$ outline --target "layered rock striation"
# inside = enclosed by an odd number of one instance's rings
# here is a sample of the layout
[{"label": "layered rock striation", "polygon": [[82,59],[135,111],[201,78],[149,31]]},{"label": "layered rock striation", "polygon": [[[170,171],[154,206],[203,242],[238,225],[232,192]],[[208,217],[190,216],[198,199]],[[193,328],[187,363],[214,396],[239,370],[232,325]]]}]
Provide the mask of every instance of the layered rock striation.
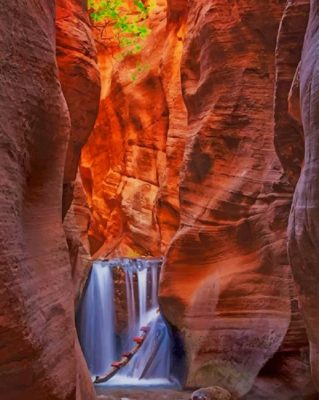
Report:
[{"label": "layered rock striation", "polygon": [[[283,399],[293,396],[313,396],[314,389],[310,376],[308,357],[308,340],[286,251],[286,232],[293,193],[303,165],[304,149],[302,114],[299,105],[299,87],[302,82],[303,64],[299,63],[309,12],[309,0],[255,2],[247,0],[239,2],[170,0],[158,2],[151,15],[152,34],[145,42],[141,53],[119,61],[107,46],[107,42],[96,29],[95,36],[98,46],[98,62],[102,75],[102,92],[99,115],[94,131],[82,153],[81,173],[92,217],[89,233],[90,248],[95,257],[166,254],[166,260],[161,278],[160,299],[163,313],[181,336],[185,346],[187,370],[185,384],[191,387],[220,385],[235,395],[251,399],[265,395],[272,399],[280,385]],[[142,65],[141,72],[136,74],[136,65]]]},{"label": "layered rock striation", "polygon": [[[182,340],[186,356],[185,387],[221,386],[235,397],[248,400],[269,399],[317,398],[312,380],[319,388],[318,285],[316,239],[317,225],[317,74],[318,6],[315,0],[217,1],[158,0],[150,15],[151,35],[144,41],[141,53],[119,59],[120,49],[111,44],[104,31],[95,26],[93,40],[88,16],[81,0],[58,0],[56,12],[52,2],[20,2],[12,0],[0,15],[0,61],[1,207],[0,320],[0,391],[6,400],[30,399],[34,400],[93,399],[94,393],[78,343],[74,326],[74,306],[86,278],[91,253],[95,257],[165,255],[159,294],[162,312]],[[83,144],[79,176],[77,169]],[[286,250],[287,238],[290,262]]]},{"label": "layered rock striation", "polygon": [[[92,44],[88,28],[75,13],[80,9],[80,2],[60,2],[58,28],[60,33],[61,23],[68,32],[60,42],[60,72],[56,60],[55,1],[21,1],[13,0],[1,5],[0,24],[1,29],[0,42],[0,96],[1,188],[0,193],[1,213],[0,314],[0,391],[2,400],[53,400],[94,399],[95,395],[87,369],[80,350],[75,330],[73,290],[69,254],[62,222],[62,208],[63,182],[69,182],[75,175],[79,146],[89,132],[98,102],[98,72],[94,65],[93,53],[79,54]],[[74,103],[81,76],[85,76],[86,98],[90,98],[89,111],[82,102],[81,115],[74,116],[80,111],[78,105]],[[86,121],[90,120],[81,132],[74,122],[82,117]],[[78,56],[74,57],[73,49],[77,41]],[[60,78],[67,100],[62,94]],[[79,135],[78,140],[74,135],[75,129]],[[70,178],[65,179],[66,171],[70,174]],[[76,75],[74,83],[72,74]]]},{"label": "layered rock striation", "polygon": [[289,289],[289,269],[285,248],[285,232],[291,197],[291,190],[284,176],[274,150],[272,125],[273,105],[272,96],[275,78],[274,55],[277,31],[284,8],[284,2],[232,4],[222,1],[209,3],[198,1],[189,10],[181,73],[184,98],[188,113],[187,140],[180,183],[181,225],[169,247],[161,285],[161,301],[165,316],[183,333],[189,365],[186,384],[190,386],[203,386],[218,385],[226,388],[236,395],[242,396],[250,390],[260,370],[277,351],[284,340],[291,317]]},{"label": "layered rock striation", "polygon": [[100,89],[100,75],[97,64],[97,57],[95,44],[92,36],[89,18],[83,0],[57,0],[56,23],[56,47],[57,60],[59,68],[59,77],[64,95],[68,106],[71,120],[71,128],[64,171],[63,206],[63,219],[66,214],[71,204],[73,197],[73,191],[82,147],[86,142],[94,126],[99,107]]},{"label": "layered rock striation", "polygon": [[142,43],[143,49],[140,54],[128,57],[121,61],[109,50],[108,42],[97,28],[95,37],[98,45],[99,65],[102,74],[102,92],[99,116],[94,130],[82,154],[81,174],[92,211],[92,222],[89,233],[92,253],[96,256],[117,255],[150,255],[157,256],[163,253],[179,224],[179,172],[184,149],[186,122],[186,110],[182,97],[180,81],[180,66],[185,26],[185,19],[172,15],[167,19],[166,1],[160,0],[150,16],[151,35]]},{"label": "layered rock striation", "polygon": [[318,144],[318,90],[319,64],[318,41],[319,13],[317,1],[310,1],[310,14],[301,59],[299,71],[300,93],[300,113],[304,134],[304,142],[305,148],[303,165],[298,183],[295,190],[292,208],[289,220],[288,241],[288,246],[291,266],[297,285],[304,318],[305,319],[310,346],[310,357],[313,377],[316,385],[319,390],[319,348],[318,287],[319,287],[317,238],[318,212]]}]

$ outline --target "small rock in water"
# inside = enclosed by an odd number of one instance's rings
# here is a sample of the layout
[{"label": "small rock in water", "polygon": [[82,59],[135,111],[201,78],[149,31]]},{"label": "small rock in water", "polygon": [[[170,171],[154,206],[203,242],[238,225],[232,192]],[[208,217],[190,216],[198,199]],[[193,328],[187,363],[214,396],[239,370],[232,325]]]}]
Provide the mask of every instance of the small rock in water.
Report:
[{"label": "small rock in water", "polygon": [[220,387],[216,386],[212,387],[209,387],[200,389],[196,391],[192,394],[191,400],[231,400],[232,397],[230,393],[226,390]]}]

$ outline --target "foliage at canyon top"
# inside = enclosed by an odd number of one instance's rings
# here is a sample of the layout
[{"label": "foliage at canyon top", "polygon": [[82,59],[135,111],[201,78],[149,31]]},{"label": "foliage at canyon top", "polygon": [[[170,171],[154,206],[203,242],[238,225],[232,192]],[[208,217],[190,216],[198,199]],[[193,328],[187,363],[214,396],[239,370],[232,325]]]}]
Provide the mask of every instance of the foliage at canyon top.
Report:
[{"label": "foliage at canyon top", "polygon": [[139,53],[142,49],[141,41],[150,34],[150,29],[148,25],[150,12],[156,1],[148,0],[88,0],[88,6],[92,20],[99,26],[106,28],[111,27],[113,31],[115,40],[122,50],[120,57]]}]

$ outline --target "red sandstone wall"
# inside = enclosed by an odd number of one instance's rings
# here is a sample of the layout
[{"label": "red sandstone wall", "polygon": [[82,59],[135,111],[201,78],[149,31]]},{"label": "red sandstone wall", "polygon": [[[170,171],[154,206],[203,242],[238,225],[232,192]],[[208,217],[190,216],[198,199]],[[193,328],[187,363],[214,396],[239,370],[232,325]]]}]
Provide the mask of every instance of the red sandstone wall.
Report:
[{"label": "red sandstone wall", "polygon": [[86,142],[94,126],[98,111],[99,106],[100,86],[100,76],[97,64],[97,58],[95,44],[91,32],[91,28],[88,15],[83,6],[83,0],[57,0],[56,33],[57,48],[56,50],[59,69],[59,77],[64,95],[69,109],[71,121],[71,128],[64,172],[63,213],[64,217],[72,201],[73,189],[80,157],[81,149]]},{"label": "red sandstone wall", "polygon": [[[277,33],[285,2],[259,2],[247,1],[238,3],[195,1],[189,11],[181,73],[184,98],[188,113],[187,139],[180,184],[181,218],[180,228],[169,246],[161,282],[161,304],[166,317],[182,334],[186,348],[188,367],[186,385],[193,386],[221,385],[240,397],[250,392],[246,398],[257,398],[262,392],[273,398],[276,393],[285,362],[291,364],[290,374],[295,377],[300,374],[299,368],[302,362],[298,357],[300,349],[307,351],[307,341],[297,304],[286,253],[286,229],[292,194],[292,189],[279,163],[273,143],[273,94],[275,83],[275,49]],[[311,386],[308,368],[303,371],[303,380],[296,385],[281,385],[284,398],[307,391]],[[262,368],[275,354],[278,358],[270,367],[278,382],[272,382],[266,369],[262,371],[269,378],[265,386],[262,377],[256,379]],[[289,359],[287,351],[292,342],[296,353]],[[302,43],[302,31],[298,38]],[[294,161],[299,168],[300,161]]]},{"label": "red sandstone wall", "polygon": [[[299,106],[299,74],[296,70],[299,63],[310,3],[306,0],[256,2],[251,0],[234,1],[159,1],[152,17],[152,32],[139,56],[116,63],[97,35],[99,65],[102,75],[102,92],[99,116],[93,134],[82,152],[81,173],[92,215],[89,233],[91,252],[97,256],[166,254],[166,261],[162,275],[160,294],[162,309],[165,315],[181,334],[185,345],[188,366],[186,386],[220,385],[249,400],[261,397],[287,399],[293,396],[312,396],[315,391],[310,377],[308,354],[308,340],[286,252],[286,231],[294,188],[298,180],[303,160],[303,131]],[[132,82],[130,75],[139,59],[150,62],[149,69]]]},{"label": "red sandstone wall", "polygon": [[[3,225],[0,274],[1,286],[0,371],[0,392],[6,400],[33,399],[93,399],[94,395],[74,331],[74,310],[72,293],[78,294],[86,272],[83,261],[89,249],[98,256],[166,254],[160,293],[162,310],[169,321],[178,329],[185,345],[187,364],[186,386],[220,385],[247,400],[262,398],[284,400],[297,396],[314,399],[314,389],[309,374],[308,339],[314,378],[318,386],[318,292],[316,240],[317,190],[317,113],[316,100],[318,9],[313,0],[302,58],[301,52],[310,3],[306,0],[278,1],[213,1],[159,0],[151,18],[153,31],[139,56],[116,63],[98,36],[98,68],[88,20],[79,0],[59,0],[57,12],[57,42],[58,74],[55,56],[54,10],[51,3],[31,1],[23,6],[16,0],[12,0],[0,15],[2,67],[0,71],[1,133],[1,220]],[[83,151],[80,168],[88,203],[86,207],[80,182],[76,182],[75,199],[70,209],[81,147],[87,141],[99,107],[99,70],[102,76],[100,111],[94,131]],[[307,331],[304,326],[286,254],[286,230],[293,191],[300,174],[289,224],[289,253]],[[149,67],[132,82],[131,76],[139,59],[148,61]],[[70,207],[64,226],[68,241],[67,247],[61,219]],[[73,292],[70,259],[72,264]]]},{"label": "red sandstone wall", "polygon": [[[60,2],[58,12],[58,34],[64,26],[66,32],[59,49],[60,73],[57,69],[55,39],[55,7],[52,1],[22,1],[12,0],[1,5],[0,22],[0,51],[1,55],[0,84],[1,191],[0,200],[1,238],[0,293],[0,397],[4,400],[71,400],[78,399],[93,400],[95,396],[85,363],[79,348],[75,330],[73,292],[69,255],[62,223],[62,196],[63,180],[68,183],[75,177],[76,165],[80,145],[88,134],[94,118],[93,114],[98,105],[98,71],[90,61],[91,53],[82,58],[80,53],[92,44],[87,24],[81,22],[81,18],[71,13],[79,10],[80,2]],[[75,114],[79,111],[78,106],[73,104],[74,86],[79,84],[86,73],[86,96],[90,99],[90,111],[82,107],[80,119]],[[74,118],[82,126],[81,115],[87,123],[82,132],[74,122]],[[74,82],[68,75],[71,71],[79,74]],[[67,168],[65,163],[71,128],[71,142],[69,147]],[[72,47],[76,41],[79,46],[77,57]],[[62,93],[59,78],[62,82],[67,102]],[[64,180],[66,172],[70,173],[68,179]],[[75,128],[79,137],[73,136]]]},{"label": "red sandstone wall", "polygon": [[313,377],[318,390],[319,388],[319,322],[318,315],[319,294],[318,287],[319,283],[318,272],[318,227],[318,172],[318,117],[318,83],[319,71],[318,64],[319,56],[318,52],[319,26],[319,13],[317,1],[310,1],[310,15],[302,53],[299,73],[300,77],[300,113],[303,126],[305,148],[303,165],[298,183],[296,187],[292,208],[289,220],[288,237],[288,246],[291,265],[297,285],[310,344],[310,357]]},{"label": "red sandstone wall", "polygon": [[70,256],[75,295],[77,300],[87,276],[90,263],[90,258],[87,234],[90,216],[82,186],[80,177],[76,178],[81,150],[92,130],[98,113],[100,96],[100,74],[97,64],[97,56],[95,44],[92,34],[90,21],[82,0],[57,0],[56,31],[57,48],[56,52],[59,69],[59,77],[70,114],[71,122],[71,127],[64,169],[62,210],[64,225]]}]

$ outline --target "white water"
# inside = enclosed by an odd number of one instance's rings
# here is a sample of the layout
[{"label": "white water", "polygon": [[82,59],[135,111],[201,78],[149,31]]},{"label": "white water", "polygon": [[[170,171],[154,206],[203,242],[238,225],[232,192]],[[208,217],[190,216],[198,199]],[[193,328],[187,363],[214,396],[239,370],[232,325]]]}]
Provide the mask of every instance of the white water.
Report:
[{"label": "white water", "polygon": [[139,310],[139,328],[147,323],[146,317],[147,305],[147,270],[143,264],[143,263],[139,261],[138,264],[137,274],[138,280],[138,288]]},{"label": "white water", "polygon": [[135,269],[133,266],[130,268],[125,268],[126,292],[127,298],[128,320],[128,328],[124,351],[129,351],[134,337],[138,333],[136,332],[137,328],[136,307],[135,303],[134,280],[134,275]]},{"label": "white water", "polygon": [[[80,341],[90,370],[93,375],[104,375],[109,371],[111,362],[116,361],[115,333],[114,314],[115,316],[113,292],[112,267],[120,265],[125,272],[125,281],[128,319],[127,330],[120,353],[130,350],[134,347],[133,337],[139,334],[142,326],[148,325],[150,329],[144,342],[141,347],[126,366],[116,375],[103,385],[110,386],[177,386],[177,382],[170,377],[171,365],[171,339],[167,326],[159,312],[157,299],[159,260],[131,259],[118,259],[110,261],[94,263],[87,290],[80,311]],[[96,281],[106,279],[102,277],[106,275],[111,282],[108,281],[108,286]],[[135,298],[134,277],[137,281],[137,298]],[[97,315],[103,313],[98,321]],[[105,288],[105,292],[101,294],[101,289]],[[108,272],[101,273],[101,268]]]},{"label": "white water", "polygon": [[114,316],[113,285],[112,273],[110,268],[104,266],[103,262],[95,262],[92,268],[86,292],[83,298],[81,307],[78,318],[79,334],[81,344],[89,369],[93,375],[98,375],[102,374],[108,369],[110,364],[114,361],[115,353]]},{"label": "white water", "polygon": [[152,267],[151,269],[152,283],[152,307],[158,307],[158,270],[156,267]]}]

